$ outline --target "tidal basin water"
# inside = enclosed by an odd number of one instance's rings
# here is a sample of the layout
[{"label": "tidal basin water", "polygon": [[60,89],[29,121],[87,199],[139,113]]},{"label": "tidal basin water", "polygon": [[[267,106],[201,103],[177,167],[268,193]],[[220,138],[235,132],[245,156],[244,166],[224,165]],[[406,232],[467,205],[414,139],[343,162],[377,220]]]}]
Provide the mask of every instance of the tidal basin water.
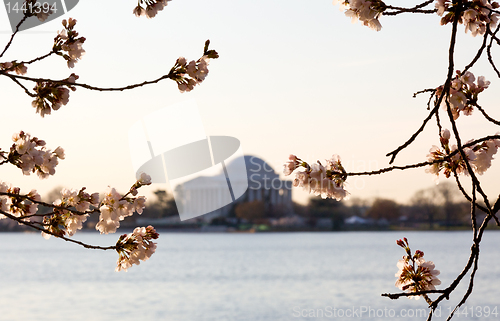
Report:
[{"label": "tidal basin water", "polygon": [[[424,300],[401,299],[393,301],[379,294],[399,291],[394,285],[397,262],[404,253],[395,240],[407,236],[413,251],[419,249],[425,252],[425,259],[433,261],[441,272],[440,278],[444,285],[450,283],[462,269],[468,257],[472,237],[470,232],[399,232],[284,233],[231,234],[227,233],[160,233],[157,251],[149,261],[133,267],[127,272],[114,272],[117,256],[115,251],[90,250],[56,239],[45,240],[38,234],[0,233],[1,274],[0,279],[0,320],[52,320],[122,320],[246,320],[250,321],[303,320],[426,320],[426,309]],[[481,258],[474,291],[468,302],[457,320],[500,320],[500,232],[487,231],[481,249]],[[84,242],[103,245],[113,245],[119,235],[103,235],[82,232],[74,235]],[[434,320],[444,320],[450,308],[459,301],[466,288],[463,284],[441,308],[441,317],[436,316]]]}]

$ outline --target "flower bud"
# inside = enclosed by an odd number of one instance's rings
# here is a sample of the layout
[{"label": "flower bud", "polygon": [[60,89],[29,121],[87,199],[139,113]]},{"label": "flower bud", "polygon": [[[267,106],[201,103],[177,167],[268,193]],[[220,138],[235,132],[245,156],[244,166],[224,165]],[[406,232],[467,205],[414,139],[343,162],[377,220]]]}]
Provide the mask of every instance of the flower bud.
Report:
[{"label": "flower bud", "polygon": [[74,27],[77,21],[76,19],[70,18],[69,17],[68,28],[70,29]]},{"label": "flower bud", "polygon": [[415,255],[414,253],[414,257],[415,259],[420,258],[424,256],[424,252],[420,251],[421,250],[416,250]]},{"label": "flower bud", "polygon": [[447,129],[443,129],[441,132],[442,137],[447,140],[449,140],[451,136],[450,133],[451,132]]}]

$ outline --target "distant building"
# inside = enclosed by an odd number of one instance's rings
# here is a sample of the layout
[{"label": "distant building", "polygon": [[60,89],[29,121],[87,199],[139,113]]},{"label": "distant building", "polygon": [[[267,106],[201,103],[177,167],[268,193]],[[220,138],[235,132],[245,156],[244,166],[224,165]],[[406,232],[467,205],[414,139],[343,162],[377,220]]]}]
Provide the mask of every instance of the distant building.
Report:
[{"label": "distant building", "polygon": [[[231,180],[232,187],[245,186],[246,181],[248,181],[248,188],[244,194],[233,202],[219,209],[199,217],[205,221],[211,221],[213,218],[221,216],[228,216],[235,205],[242,202],[261,201],[268,207],[273,208],[278,208],[288,213],[292,213],[292,181],[281,180],[272,167],[263,160],[254,156],[246,155],[244,159],[246,165],[247,173],[246,177],[238,177]],[[177,186],[175,190],[176,193],[182,193],[182,203],[176,206],[182,206],[183,211],[196,213],[198,208],[206,208],[208,204],[213,204],[215,200],[230,201],[227,191],[227,182],[222,174],[221,178],[216,180],[203,176],[198,177]],[[226,165],[229,171],[233,163],[237,163],[236,159],[235,161]]]}]

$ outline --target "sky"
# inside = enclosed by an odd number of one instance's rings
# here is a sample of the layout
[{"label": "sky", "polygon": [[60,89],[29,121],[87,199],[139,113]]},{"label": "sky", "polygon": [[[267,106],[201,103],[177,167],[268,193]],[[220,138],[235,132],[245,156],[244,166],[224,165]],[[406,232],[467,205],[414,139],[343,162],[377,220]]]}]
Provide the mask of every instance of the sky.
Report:
[{"label": "sky", "polygon": [[[109,185],[125,192],[135,181],[127,138],[129,128],[140,118],[164,107],[192,99],[197,102],[206,134],[231,136],[239,139],[244,153],[261,157],[281,174],[283,164],[291,153],[311,163],[328,159],[333,154],[339,154],[347,171],[374,170],[388,166],[389,159],[385,155],[406,141],[418,128],[427,114],[427,95],[412,98],[413,92],[441,85],[445,79],[451,26],[440,26],[438,15],[406,15],[381,17],[382,29],[379,33],[349,20],[331,1],[265,0],[173,1],[153,19],[137,18],[132,13],[136,1],[82,1],[71,11],[60,18],[19,34],[1,61],[28,60],[48,53],[63,18],[77,18],[76,30],[87,39],[84,45],[86,55],[70,71],[61,57],[52,57],[29,67],[28,76],[60,79],[68,77],[73,72],[80,76],[79,82],[102,87],[117,87],[154,79],[168,72],[180,55],[192,60],[201,57],[205,40],[211,39],[211,48],[219,52],[220,58],[210,62],[208,78],[190,93],[180,93],[175,83],[169,80],[130,91],[108,93],[79,89],[72,93],[68,104],[42,119],[31,106],[31,98],[9,79],[0,79],[0,145],[3,150],[10,148],[12,133],[22,130],[47,141],[48,148],[64,147],[67,158],[59,163],[54,176],[42,181],[33,175],[23,177],[21,171],[4,164],[0,169],[0,179],[21,187],[25,192],[34,187],[43,194],[58,186],[78,189],[84,186],[91,192],[104,192]],[[347,188],[353,198],[388,198],[406,204],[417,190],[431,188],[435,179],[422,168],[372,177],[349,177]],[[400,153],[394,164],[402,165],[424,161],[431,146],[439,144],[435,122],[430,122],[424,133],[407,149]],[[480,102],[493,117],[500,118],[494,94],[499,83],[488,64],[481,62],[471,71],[492,81],[490,88],[480,95]],[[488,125],[477,113],[470,117],[460,117],[458,124],[465,140],[495,133],[498,129]],[[465,34],[461,25],[458,38],[456,66],[459,70],[470,61],[482,41]],[[481,178],[487,192],[499,195],[494,179],[500,174],[495,160],[491,169]],[[0,7],[0,49],[6,44],[11,34],[6,11]],[[294,201],[305,203],[309,195],[299,189],[294,189]],[[154,185],[143,188],[147,196],[157,189],[172,189],[166,185]],[[401,5],[412,6],[413,2],[404,0]]]}]

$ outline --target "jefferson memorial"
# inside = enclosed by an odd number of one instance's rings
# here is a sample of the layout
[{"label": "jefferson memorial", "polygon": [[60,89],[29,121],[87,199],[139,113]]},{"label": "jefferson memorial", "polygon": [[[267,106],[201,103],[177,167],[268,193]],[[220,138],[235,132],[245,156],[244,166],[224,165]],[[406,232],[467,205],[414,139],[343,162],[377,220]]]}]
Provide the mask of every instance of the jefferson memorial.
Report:
[{"label": "jefferson memorial", "polygon": [[[234,172],[241,163],[243,157],[246,168],[246,176],[244,172],[229,181],[224,175],[220,175],[212,177],[206,176],[200,176],[178,185],[175,189],[175,193],[183,197],[176,197],[177,207],[182,209],[189,217],[189,213],[199,213],[201,208],[214,208],[213,204],[228,204],[199,217],[205,221],[209,221],[216,217],[223,216],[229,216],[233,207],[239,203],[257,201],[261,201],[265,203],[266,208],[274,209],[278,208],[286,213],[292,213],[292,181],[285,180],[281,180],[272,167],[263,160],[255,156],[246,155],[230,162],[224,170],[228,172]],[[236,198],[232,203],[231,197],[234,195],[228,193],[228,184],[234,191],[244,190],[240,197]]]}]

